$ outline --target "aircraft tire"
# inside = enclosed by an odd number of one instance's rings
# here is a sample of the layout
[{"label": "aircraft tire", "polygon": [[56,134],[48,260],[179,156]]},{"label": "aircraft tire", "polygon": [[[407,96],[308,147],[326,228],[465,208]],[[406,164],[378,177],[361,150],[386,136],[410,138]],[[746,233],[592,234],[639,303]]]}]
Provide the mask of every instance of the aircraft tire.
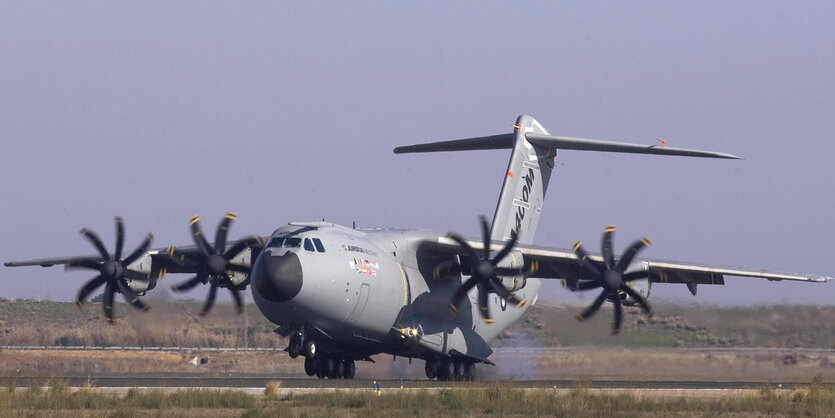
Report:
[{"label": "aircraft tire", "polygon": [[452,359],[447,357],[442,359],[439,363],[439,367],[437,375],[438,380],[446,381],[451,380],[454,376],[454,365]]},{"label": "aircraft tire", "polygon": [[463,372],[464,380],[468,381],[472,381],[475,380],[475,366],[476,365],[471,362],[465,362],[463,368]]},{"label": "aircraft tire", "polygon": [[356,368],[355,363],[353,359],[346,359],[345,362],[343,370],[343,377],[346,379],[353,379],[355,374]]},{"label": "aircraft tire", "polygon": [[295,334],[290,340],[287,349],[288,354],[292,358],[297,358],[301,353],[302,348],[300,335]]},{"label": "aircraft tire", "polygon": [[464,368],[463,361],[459,359],[452,359],[452,363],[453,367],[450,380],[459,381],[464,381]]},{"label": "aircraft tire", "polygon": [[316,367],[316,360],[312,358],[306,357],[304,363],[304,369],[307,376],[312,376],[316,375],[317,368]]},{"label": "aircraft tire", "polygon": [[318,346],[315,341],[311,340],[308,340],[304,345],[304,353],[306,357],[311,358],[316,358],[316,357],[318,353]]},{"label": "aircraft tire", "polygon": [[341,379],[343,378],[344,370],[344,359],[334,358],[333,361],[333,368],[331,376],[333,378]]},{"label": "aircraft tire", "polygon": [[425,373],[427,378],[431,380],[437,377],[438,362],[433,359],[427,359],[425,362]]},{"label": "aircraft tire", "polygon": [[317,366],[317,370],[319,370],[323,378],[329,378],[333,376],[334,366],[334,360],[331,356],[324,354],[320,354],[318,357]]}]

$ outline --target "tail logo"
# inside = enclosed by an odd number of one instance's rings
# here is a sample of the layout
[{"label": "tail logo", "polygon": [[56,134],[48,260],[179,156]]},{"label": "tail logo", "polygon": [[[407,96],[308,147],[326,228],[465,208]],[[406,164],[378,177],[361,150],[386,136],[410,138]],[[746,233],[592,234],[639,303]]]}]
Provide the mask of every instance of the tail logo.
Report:
[{"label": "tail logo", "polygon": [[[532,190],[532,186],[535,180],[535,174],[533,168],[528,168],[528,173],[522,178],[524,181],[521,193],[521,202],[527,204],[529,201],[530,194]],[[526,207],[521,205],[517,205],[517,210],[515,216],[515,227],[510,232],[511,239],[518,239],[521,229],[523,220],[525,219],[526,211]]]}]

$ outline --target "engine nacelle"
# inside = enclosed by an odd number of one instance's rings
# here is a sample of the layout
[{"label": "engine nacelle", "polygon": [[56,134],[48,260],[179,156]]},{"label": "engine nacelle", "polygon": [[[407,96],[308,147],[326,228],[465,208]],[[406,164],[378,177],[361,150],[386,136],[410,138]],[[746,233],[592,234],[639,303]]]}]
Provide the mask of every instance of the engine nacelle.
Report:
[{"label": "engine nacelle", "polygon": [[[253,259],[252,256],[252,249],[248,247],[242,251],[235,257],[230,260],[230,263],[242,266],[251,267]],[[230,270],[225,271],[229,276],[231,282],[236,286],[240,284],[245,281],[248,275],[242,272],[237,272]]]},{"label": "engine nacelle", "polygon": [[[524,257],[520,251],[513,250],[498,263],[497,267],[516,268],[525,268],[525,262]],[[517,276],[506,276],[501,278],[502,283],[506,288],[512,292],[519,290],[525,287],[526,283],[526,278],[521,275]]]},{"label": "engine nacelle", "polygon": [[157,278],[156,276],[151,277],[152,267],[152,257],[147,252],[125,268],[129,268],[127,269],[138,271],[148,276],[150,280],[139,280],[125,279],[130,289],[141,295],[156,286]]},{"label": "engine nacelle", "polygon": [[[634,280],[627,283],[630,288],[641,296],[646,300],[649,298],[651,287],[651,283],[647,277],[642,279]],[[624,304],[628,306],[633,306],[637,305],[637,301],[635,299],[624,293],[621,293],[620,295]]]}]

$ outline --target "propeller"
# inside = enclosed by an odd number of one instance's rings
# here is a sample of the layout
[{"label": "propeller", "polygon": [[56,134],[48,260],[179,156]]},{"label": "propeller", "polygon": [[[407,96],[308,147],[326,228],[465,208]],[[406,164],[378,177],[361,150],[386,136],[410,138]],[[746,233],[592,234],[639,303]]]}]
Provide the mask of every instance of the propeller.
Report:
[{"label": "propeller", "polygon": [[[490,292],[495,293],[505,300],[515,304],[520,307],[525,306],[526,301],[517,297],[502,284],[500,277],[506,277],[519,276],[526,277],[534,273],[538,268],[538,263],[534,262],[528,269],[497,266],[513,249],[517,242],[516,238],[511,238],[497,254],[491,258],[490,246],[491,242],[491,231],[486,219],[482,214],[479,218],[482,232],[483,249],[480,255],[471,247],[463,237],[454,233],[448,233],[448,237],[456,242],[464,251],[471,261],[469,268],[470,278],[458,288],[451,301],[449,307],[453,312],[458,313],[458,305],[473,287],[478,287],[478,301],[480,313],[484,321],[489,324],[494,323],[489,311],[488,297]],[[457,264],[442,263],[434,269],[433,274],[436,278],[440,276],[440,269],[461,272],[461,266]]]},{"label": "propeller", "polygon": [[138,294],[131,289],[126,280],[132,280],[149,281],[148,274],[126,268],[149,250],[153,237],[150,232],[136,249],[126,257],[122,259],[122,254],[124,246],[124,225],[121,217],[116,217],[116,247],[113,253],[109,253],[98,235],[91,230],[84,228],[79,232],[97,249],[101,257],[80,259],[67,264],[67,269],[76,269],[74,268],[97,270],[99,274],[87,282],[80,290],[75,301],[79,307],[83,306],[88,296],[100,286],[105,285],[103,304],[104,313],[107,320],[112,323],[114,318],[113,305],[115,293],[119,292],[135,308],[143,311],[148,310],[148,306],[140,300]]},{"label": "propeller", "polygon": [[618,334],[622,324],[623,311],[622,301],[620,295],[623,293],[633,298],[648,316],[652,315],[651,307],[642,296],[627,285],[628,282],[641,279],[646,277],[646,272],[642,271],[627,273],[625,271],[640,251],[651,244],[647,237],[636,241],[627,249],[619,260],[615,260],[613,249],[612,240],[616,225],[607,225],[602,240],[602,250],[603,262],[592,260],[579,241],[575,241],[573,249],[578,258],[578,262],[594,279],[581,281],[576,284],[576,290],[589,290],[599,288],[603,290],[590,306],[577,315],[577,319],[581,321],[589,318],[597,312],[605,300],[611,300],[614,304],[614,320],[612,334]]},{"label": "propeller", "polygon": [[193,216],[190,221],[190,226],[195,244],[200,252],[178,255],[175,247],[169,247],[168,251],[170,260],[181,267],[187,268],[198,272],[195,276],[189,280],[171,287],[175,291],[182,292],[193,288],[199,284],[210,284],[209,293],[200,313],[201,317],[206,315],[214,305],[217,295],[218,288],[225,288],[229,290],[235,303],[237,314],[241,313],[243,309],[242,299],[239,291],[245,289],[249,282],[249,277],[243,282],[237,285],[232,282],[228,271],[238,272],[246,274],[250,274],[250,268],[230,262],[247,248],[263,245],[263,240],[259,237],[250,237],[237,241],[231,248],[226,249],[228,230],[231,224],[236,219],[237,213],[229,211],[224,217],[217,228],[214,245],[210,244],[203,235],[199,216]]}]

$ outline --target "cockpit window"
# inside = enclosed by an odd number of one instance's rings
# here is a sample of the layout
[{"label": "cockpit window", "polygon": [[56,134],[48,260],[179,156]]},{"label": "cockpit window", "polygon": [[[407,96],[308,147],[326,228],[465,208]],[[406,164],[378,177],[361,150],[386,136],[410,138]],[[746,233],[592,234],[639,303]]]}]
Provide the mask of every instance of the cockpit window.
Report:
[{"label": "cockpit window", "polygon": [[301,238],[293,237],[289,238],[286,238],[284,242],[284,247],[292,248],[296,248],[300,247],[301,243]]},{"label": "cockpit window", "polygon": [[275,237],[270,240],[270,241],[267,246],[268,248],[273,247],[281,247],[283,242],[284,242],[284,237]]},{"label": "cockpit window", "polygon": [[313,252],[314,251],[314,247],[313,244],[309,238],[305,238],[304,241],[304,249],[307,251]]},{"label": "cockpit window", "polygon": [[323,253],[325,252],[325,249],[320,239],[316,238],[312,238],[312,240],[315,246],[317,251]]}]

